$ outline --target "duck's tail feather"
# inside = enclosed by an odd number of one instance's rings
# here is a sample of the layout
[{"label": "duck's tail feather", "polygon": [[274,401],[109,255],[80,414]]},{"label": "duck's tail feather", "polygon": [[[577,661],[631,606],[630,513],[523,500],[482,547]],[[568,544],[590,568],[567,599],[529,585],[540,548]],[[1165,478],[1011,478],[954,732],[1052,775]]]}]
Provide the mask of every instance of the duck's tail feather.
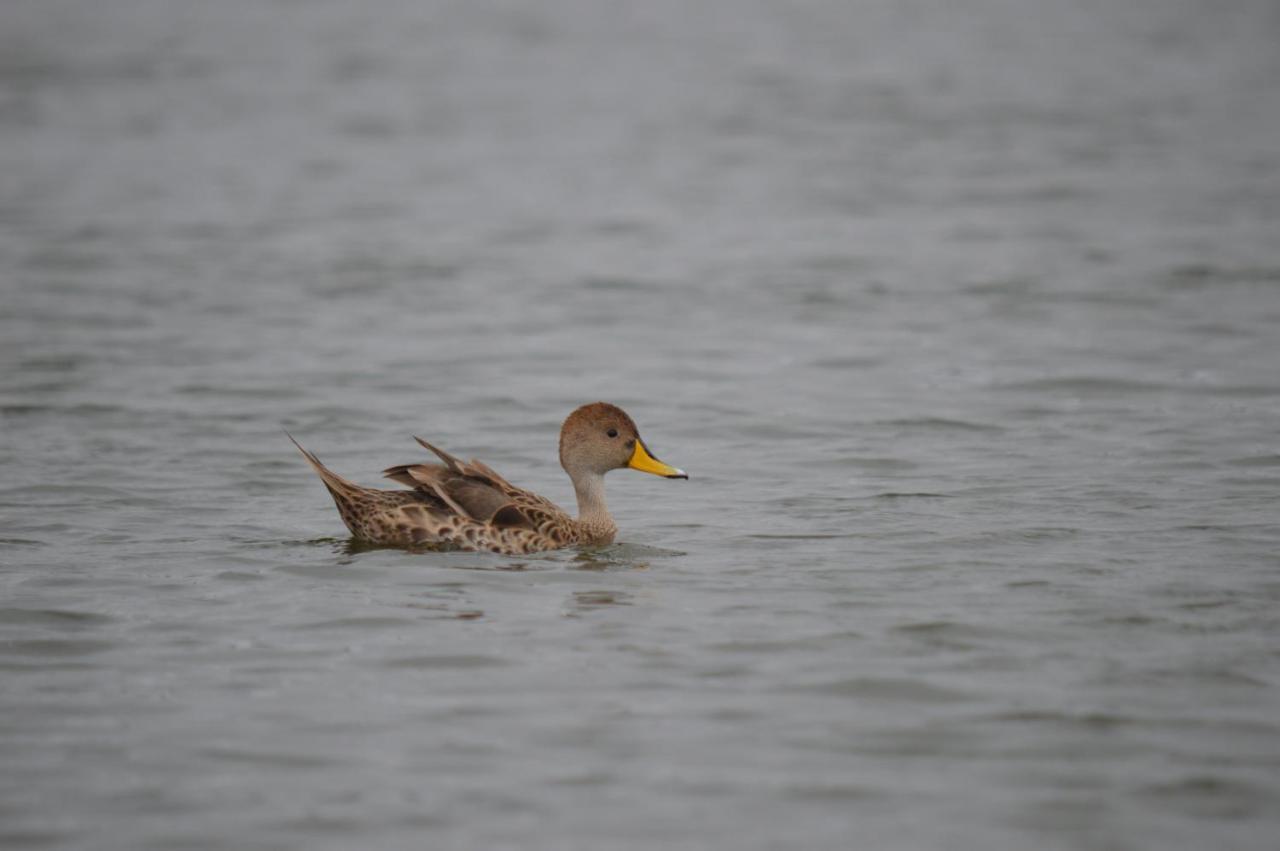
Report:
[{"label": "duck's tail feather", "polygon": [[340,509],[350,497],[361,492],[365,489],[343,478],[325,467],[315,455],[302,447],[286,429],[285,434],[296,446],[319,476],[324,484],[339,504]]}]

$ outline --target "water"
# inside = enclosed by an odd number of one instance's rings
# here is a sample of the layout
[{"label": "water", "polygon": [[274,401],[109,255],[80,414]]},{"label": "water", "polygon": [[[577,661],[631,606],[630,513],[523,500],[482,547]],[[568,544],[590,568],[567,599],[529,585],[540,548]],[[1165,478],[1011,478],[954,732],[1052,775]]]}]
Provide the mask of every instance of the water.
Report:
[{"label": "water", "polygon": [[[1271,848],[1280,825],[1280,439],[1280,16],[1271,2],[1103,2],[503,3],[10,0],[0,12],[0,844],[16,848],[1076,849]],[[521,559],[352,547],[324,490],[282,433],[286,427],[340,473],[370,485],[386,465],[424,459],[414,433],[571,506],[554,448],[560,419],[598,397],[626,406],[657,455],[691,472],[687,484],[619,471],[608,478],[620,544]]]}]

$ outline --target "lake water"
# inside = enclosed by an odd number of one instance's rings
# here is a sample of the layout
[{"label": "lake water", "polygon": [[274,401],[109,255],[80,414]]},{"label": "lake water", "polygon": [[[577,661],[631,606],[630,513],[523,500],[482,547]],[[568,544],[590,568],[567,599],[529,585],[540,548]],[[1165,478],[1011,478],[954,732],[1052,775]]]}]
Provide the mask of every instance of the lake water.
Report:
[{"label": "lake water", "polygon": [[[1270,0],[734,2],[249,2],[245,0],[6,0],[0,25],[0,846],[74,849],[1271,849],[1280,830],[1280,11]],[[655,454],[691,473],[687,483],[617,471],[607,480],[619,544],[525,558],[354,547],[324,489],[282,433],[285,427],[341,474],[373,486],[387,465],[426,459],[415,433],[572,507],[555,451],[558,423],[578,404],[603,398],[628,408]]]}]

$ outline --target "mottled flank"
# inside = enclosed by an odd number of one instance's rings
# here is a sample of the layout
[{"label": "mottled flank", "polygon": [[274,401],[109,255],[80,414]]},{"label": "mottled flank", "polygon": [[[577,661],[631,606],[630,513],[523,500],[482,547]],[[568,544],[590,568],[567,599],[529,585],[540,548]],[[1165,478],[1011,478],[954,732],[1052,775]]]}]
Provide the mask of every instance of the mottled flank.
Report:
[{"label": "mottled flank", "polygon": [[580,407],[565,420],[560,437],[561,463],[575,486],[580,512],[576,519],[545,498],[515,486],[478,460],[462,461],[417,437],[418,442],[437,456],[444,464],[404,464],[385,469],[384,476],[412,488],[403,492],[361,487],[332,472],[294,440],[332,495],[344,523],[355,537],[376,544],[410,547],[437,546],[511,554],[533,553],[578,544],[603,544],[611,542],[618,530],[604,503],[603,476],[608,470],[629,467],[672,478],[687,478],[684,473],[649,456],[633,420],[618,407],[601,402]]}]

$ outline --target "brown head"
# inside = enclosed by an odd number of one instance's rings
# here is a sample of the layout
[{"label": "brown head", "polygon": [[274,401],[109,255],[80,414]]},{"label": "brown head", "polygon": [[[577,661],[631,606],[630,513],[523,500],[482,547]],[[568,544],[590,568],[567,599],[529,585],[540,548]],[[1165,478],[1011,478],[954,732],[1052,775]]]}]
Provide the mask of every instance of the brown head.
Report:
[{"label": "brown head", "polygon": [[560,438],[560,463],[572,478],[577,473],[591,473],[602,475],[610,470],[628,467],[668,478],[688,478],[687,474],[654,458],[641,439],[634,421],[620,408],[604,402],[596,402],[579,408],[569,415],[562,426]]}]

